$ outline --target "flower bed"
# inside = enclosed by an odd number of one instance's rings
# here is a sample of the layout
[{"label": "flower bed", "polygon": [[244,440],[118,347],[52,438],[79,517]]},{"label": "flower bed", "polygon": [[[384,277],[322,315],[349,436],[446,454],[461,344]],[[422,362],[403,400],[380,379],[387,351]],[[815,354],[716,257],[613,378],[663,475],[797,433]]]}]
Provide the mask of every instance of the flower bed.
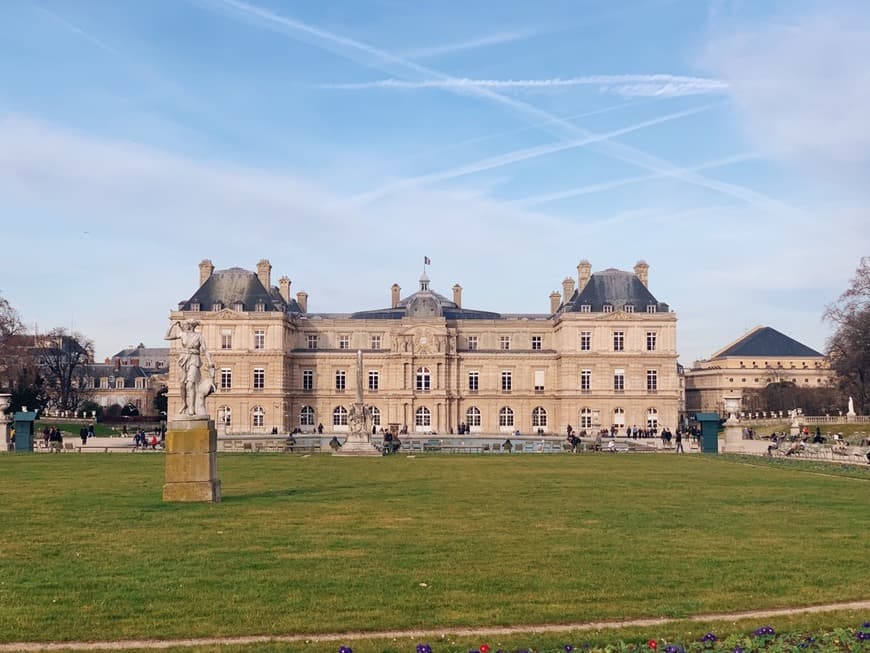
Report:
[{"label": "flower bed", "polygon": [[[591,645],[587,643],[566,643],[557,648],[545,648],[495,649],[485,642],[472,649],[459,649],[454,646],[434,647],[427,643],[421,643],[416,646],[416,653],[500,653],[727,653],[752,653],[759,652],[780,653],[847,652],[870,651],[870,620],[855,628],[840,628],[810,632],[776,632],[772,626],[762,626],[749,633],[722,636],[710,631],[696,641],[682,642],[673,642],[662,639],[654,639],[638,642],[619,641],[608,645]],[[353,653],[352,647],[344,645],[338,648],[338,653]]]}]

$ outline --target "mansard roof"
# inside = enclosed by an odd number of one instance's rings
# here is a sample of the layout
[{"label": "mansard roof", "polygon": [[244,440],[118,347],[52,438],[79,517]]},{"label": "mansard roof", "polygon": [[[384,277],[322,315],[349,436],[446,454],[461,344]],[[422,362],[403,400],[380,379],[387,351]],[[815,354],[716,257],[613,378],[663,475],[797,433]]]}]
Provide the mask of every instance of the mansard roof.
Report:
[{"label": "mansard roof", "polygon": [[568,312],[581,312],[581,306],[590,305],[589,312],[603,312],[605,305],[610,305],[616,310],[620,310],[627,305],[633,306],[634,312],[646,312],[649,305],[656,305],[656,312],[669,312],[669,306],[665,303],[658,301],[634,273],[620,270],[613,268],[609,268],[592,274],[589,280],[582,289],[575,290],[572,296],[563,306],[561,310]]},{"label": "mansard roof", "polygon": [[257,304],[262,303],[266,312],[283,312],[298,313],[302,312],[296,300],[284,301],[277,287],[265,288],[256,273],[237,267],[214,271],[189,300],[180,303],[179,310],[191,310],[193,304],[199,303],[201,310],[210,310],[214,304],[219,303],[224,307],[232,309],[235,304],[242,303],[245,311],[254,311]]},{"label": "mansard roof", "polygon": [[711,358],[738,357],[754,357],[761,358],[784,357],[816,357],[823,358],[824,355],[770,327],[758,326],[745,334],[737,340],[714,354]]},{"label": "mansard roof", "polygon": [[421,289],[399,301],[396,307],[357,312],[351,315],[351,319],[393,319],[398,320],[407,317],[423,316],[443,317],[447,320],[480,319],[498,319],[502,317],[500,313],[462,308],[454,302],[428,288],[429,279],[425,274],[421,279]]}]

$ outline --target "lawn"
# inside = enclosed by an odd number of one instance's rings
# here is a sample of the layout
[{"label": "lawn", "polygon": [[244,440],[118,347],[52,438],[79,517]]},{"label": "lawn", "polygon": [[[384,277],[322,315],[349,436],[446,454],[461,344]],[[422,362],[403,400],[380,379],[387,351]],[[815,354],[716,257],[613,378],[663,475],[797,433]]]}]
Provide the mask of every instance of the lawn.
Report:
[{"label": "lawn", "polygon": [[865,599],[870,543],[870,481],[865,473],[839,477],[801,468],[746,464],[737,458],[665,455],[427,456],[359,460],[324,456],[303,457],[275,454],[219,455],[224,501],[218,505],[162,503],[163,456],[83,455],[0,455],[0,642],[207,636],[529,624],[698,614]]}]

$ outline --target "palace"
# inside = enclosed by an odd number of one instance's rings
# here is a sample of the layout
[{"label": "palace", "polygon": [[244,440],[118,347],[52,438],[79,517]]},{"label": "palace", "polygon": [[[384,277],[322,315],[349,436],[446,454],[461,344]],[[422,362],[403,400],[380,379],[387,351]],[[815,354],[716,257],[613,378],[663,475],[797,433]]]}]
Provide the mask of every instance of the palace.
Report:
[{"label": "palace", "polygon": [[[308,313],[308,294],[290,295],[290,280],[285,276],[272,286],[270,262],[261,259],[254,272],[236,267],[217,271],[208,259],[199,263],[199,288],[170,315],[171,320],[197,319],[214,364],[216,392],[208,398],[208,408],[221,433],[285,433],[298,427],[304,431],[347,432],[348,411],[355,395],[357,350],[363,353],[364,399],[372,408],[375,427],[419,433],[458,434],[461,429],[473,433],[563,434],[570,424],[575,431],[617,427],[676,427],[683,403],[682,379],[677,367],[676,315],[648,290],[648,265],[640,260],[631,272],[609,269],[593,273],[589,261],[579,262],[576,279],[569,277],[562,282],[562,293],[552,292],[547,314],[509,314],[470,309],[463,305],[461,285],[452,286],[452,300],[434,291],[424,271],[416,291],[403,297],[398,283],[391,287],[389,307],[342,314]],[[169,411],[177,414],[180,404],[176,343],[170,356]]]}]

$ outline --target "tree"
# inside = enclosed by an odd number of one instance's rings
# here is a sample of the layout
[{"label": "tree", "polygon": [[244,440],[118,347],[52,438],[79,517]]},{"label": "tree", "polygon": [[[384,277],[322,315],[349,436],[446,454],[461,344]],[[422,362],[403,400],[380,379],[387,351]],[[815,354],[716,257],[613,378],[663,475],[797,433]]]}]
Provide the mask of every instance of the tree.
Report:
[{"label": "tree", "polygon": [[57,328],[40,338],[37,357],[40,368],[46,379],[49,397],[49,404],[57,410],[66,411],[74,411],[88,394],[85,381],[92,358],[93,344],[80,333],[71,333],[62,328]]},{"label": "tree", "polygon": [[844,394],[852,397],[857,412],[864,413],[870,406],[870,257],[862,257],[855,275],[846,291],[837,300],[826,308],[823,318],[836,326],[836,331],[827,342],[827,351],[838,385]]},{"label": "tree", "polygon": [[9,303],[6,299],[0,296],[0,388],[12,390],[20,379],[23,363],[22,355],[26,348],[26,343],[22,336],[24,329],[22,321],[18,313]]},{"label": "tree", "polygon": [[168,388],[164,384],[157,392],[152,402],[152,405],[156,413],[159,415],[165,416],[168,409]]}]

